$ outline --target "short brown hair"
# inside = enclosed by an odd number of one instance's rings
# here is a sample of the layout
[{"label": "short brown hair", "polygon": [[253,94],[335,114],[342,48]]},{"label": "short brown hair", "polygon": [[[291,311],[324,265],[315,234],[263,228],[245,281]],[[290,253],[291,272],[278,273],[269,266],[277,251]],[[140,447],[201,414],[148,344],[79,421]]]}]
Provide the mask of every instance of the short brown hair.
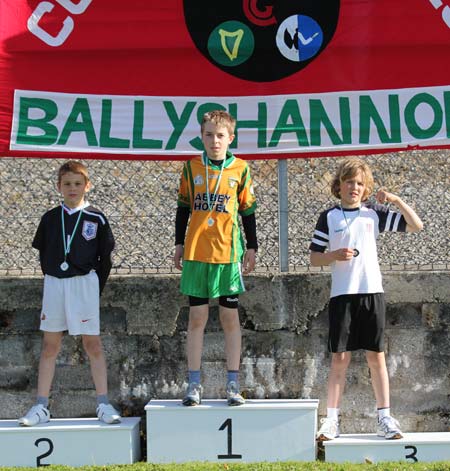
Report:
[{"label": "short brown hair", "polygon": [[227,128],[230,134],[233,135],[235,131],[236,121],[229,113],[223,110],[214,110],[204,114],[202,119],[201,126],[201,133],[204,129],[204,124],[207,122],[211,122],[217,125],[223,126]]},{"label": "short brown hair", "polygon": [[347,158],[341,162],[331,183],[331,192],[336,198],[340,199],[340,184],[344,181],[355,177],[360,170],[363,177],[365,186],[365,191],[361,201],[366,201],[373,191],[374,185],[374,181],[372,173],[367,163],[363,160],[359,158]]},{"label": "short brown hair", "polygon": [[61,183],[62,176],[70,172],[73,173],[80,174],[84,177],[85,183],[89,183],[89,179],[87,167],[83,163],[76,161],[67,161],[59,168],[58,173],[58,184]]}]

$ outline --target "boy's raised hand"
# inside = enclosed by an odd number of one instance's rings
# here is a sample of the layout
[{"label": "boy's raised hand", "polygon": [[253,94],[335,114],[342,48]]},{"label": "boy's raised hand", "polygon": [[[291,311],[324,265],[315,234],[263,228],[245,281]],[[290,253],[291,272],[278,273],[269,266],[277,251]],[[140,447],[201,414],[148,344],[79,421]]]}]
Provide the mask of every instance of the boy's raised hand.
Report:
[{"label": "boy's raised hand", "polygon": [[388,192],[385,188],[381,188],[377,193],[375,197],[377,202],[381,204],[390,203],[396,202],[397,196],[393,194]]},{"label": "boy's raised hand", "polygon": [[421,220],[414,210],[407,204],[403,201],[401,197],[388,192],[382,188],[376,193],[376,201],[381,204],[388,203],[392,203],[397,206],[401,213],[405,219],[407,224],[406,229],[409,232],[417,232],[423,229],[423,224]]},{"label": "boy's raised hand", "polygon": [[245,253],[243,263],[243,274],[245,275],[249,273],[254,270],[256,263],[256,251],[253,249],[248,249]]}]

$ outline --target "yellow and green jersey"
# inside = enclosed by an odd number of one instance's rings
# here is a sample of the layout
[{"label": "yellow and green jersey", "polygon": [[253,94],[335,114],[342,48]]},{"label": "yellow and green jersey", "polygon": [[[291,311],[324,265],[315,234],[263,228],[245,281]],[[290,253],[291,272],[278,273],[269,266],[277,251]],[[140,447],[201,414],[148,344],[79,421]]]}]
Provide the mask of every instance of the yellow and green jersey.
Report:
[{"label": "yellow and green jersey", "polygon": [[184,164],[178,196],[178,206],[189,207],[191,212],[189,224],[184,245],[184,260],[197,261],[211,263],[233,263],[241,261],[244,250],[244,241],[239,226],[238,215],[244,216],[252,214],[256,208],[256,203],[248,163],[228,152],[222,168],[210,162],[206,154],[196,157]]}]

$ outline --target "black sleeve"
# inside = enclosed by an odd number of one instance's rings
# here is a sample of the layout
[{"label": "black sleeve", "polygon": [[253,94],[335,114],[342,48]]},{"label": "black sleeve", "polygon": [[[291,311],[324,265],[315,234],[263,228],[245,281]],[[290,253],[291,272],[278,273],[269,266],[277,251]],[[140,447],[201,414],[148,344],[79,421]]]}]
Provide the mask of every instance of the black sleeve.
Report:
[{"label": "black sleeve", "polygon": [[184,245],[184,241],[187,227],[190,214],[190,208],[183,206],[178,206],[176,214],[175,227],[175,245],[180,245],[178,244]]},{"label": "black sleeve", "polygon": [[40,221],[39,225],[32,242],[32,247],[38,250],[39,250],[39,258],[41,269],[43,270],[44,253],[45,241],[45,217],[43,216]]},{"label": "black sleeve", "polygon": [[253,249],[258,250],[258,246],[256,228],[256,220],[255,213],[249,214],[251,215],[242,216],[242,222],[244,230],[246,241],[246,245],[247,249]]},{"label": "black sleeve", "polygon": [[32,242],[32,247],[38,250],[42,250],[44,243],[44,225],[45,227],[44,217],[42,217]]},{"label": "black sleeve", "polygon": [[329,211],[328,210],[321,213],[316,224],[312,239],[309,247],[310,251],[319,252],[324,253],[329,246],[329,237],[328,218],[327,216]]},{"label": "black sleeve", "polygon": [[109,276],[112,266],[111,254],[114,248],[115,244],[113,234],[108,222],[106,222],[102,227],[99,236],[99,251],[98,262],[96,270],[99,279],[99,283],[100,293],[101,294],[105,286],[107,280]]},{"label": "black sleeve", "polygon": [[378,228],[380,233],[385,231],[402,232],[406,232],[406,228],[407,224],[405,219],[403,215],[399,212],[390,210],[388,205],[377,204],[367,204],[366,206],[371,209],[375,211],[378,217]]}]

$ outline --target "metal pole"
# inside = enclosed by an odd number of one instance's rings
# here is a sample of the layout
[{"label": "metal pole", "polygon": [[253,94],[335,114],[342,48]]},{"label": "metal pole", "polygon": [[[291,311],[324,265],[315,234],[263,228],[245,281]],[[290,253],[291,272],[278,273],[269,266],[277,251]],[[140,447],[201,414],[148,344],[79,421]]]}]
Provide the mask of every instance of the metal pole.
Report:
[{"label": "metal pole", "polygon": [[278,207],[279,229],[279,264],[281,272],[286,272],[289,270],[288,247],[288,174],[287,159],[280,159],[278,162]]}]

